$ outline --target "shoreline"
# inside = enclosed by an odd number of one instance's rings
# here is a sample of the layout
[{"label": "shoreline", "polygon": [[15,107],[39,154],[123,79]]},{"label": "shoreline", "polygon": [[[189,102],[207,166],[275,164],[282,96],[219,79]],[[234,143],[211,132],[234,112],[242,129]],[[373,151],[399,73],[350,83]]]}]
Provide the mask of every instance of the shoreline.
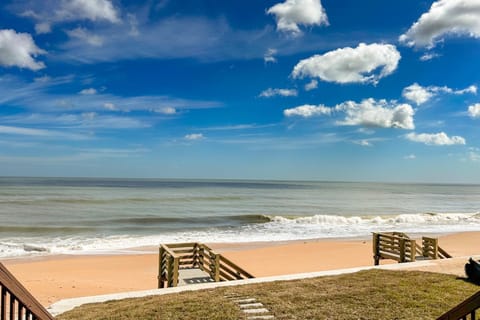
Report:
[{"label": "shoreline", "polygon": [[[20,281],[43,305],[47,306],[61,299],[122,292],[153,289],[157,288],[158,260],[157,247],[141,247],[141,251],[130,254],[72,255],[48,256],[31,258],[7,259],[2,261],[6,266]],[[298,273],[321,271],[373,265],[371,239],[322,239],[269,242],[241,243],[213,243],[209,244],[214,250],[222,254],[257,277],[282,275]],[[439,245],[454,257],[480,254],[480,232],[464,232],[439,236]],[[383,260],[381,264],[394,263],[393,261]],[[147,251],[155,250],[154,254]]]},{"label": "shoreline", "polygon": [[[54,260],[58,259],[80,257],[122,256],[157,254],[159,245],[140,246],[134,247],[128,247],[117,249],[109,249],[93,251],[89,251],[74,253],[49,253],[18,256],[0,257],[1,262],[26,263],[33,261]],[[250,249],[279,246],[298,243],[323,242],[372,241],[371,234],[363,236],[343,237],[331,237],[284,240],[262,241],[221,242],[203,242],[211,247],[220,253],[227,251],[242,251]],[[412,233],[407,233],[413,240],[425,236],[441,238],[447,237],[451,235],[464,234],[471,234],[480,233],[480,230],[476,231],[444,232],[428,232],[422,233],[418,232]],[[189,243],[190,241],[172,242],[173,243]]]}]

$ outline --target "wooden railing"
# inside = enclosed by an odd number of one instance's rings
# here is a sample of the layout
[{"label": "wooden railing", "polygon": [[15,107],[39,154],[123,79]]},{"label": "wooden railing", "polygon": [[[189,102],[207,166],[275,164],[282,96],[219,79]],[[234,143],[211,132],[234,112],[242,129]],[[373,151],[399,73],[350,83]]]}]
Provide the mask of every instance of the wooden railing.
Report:
[{"label": "wooden railing", "polygon": [[159,252],[159,266],[158,287],[160,288],[177,286],[179,281],[179,271],[183,268],[198,268],[208,274],[214,282],[224,281],[239,280],[243,279],[254,278],[252,275],[222,255],[217,253],[205,244],[197,243],[182,243],[174,244],[160,245]]},{"label": "wooden railing", "polygon": [[416,260],[417,255],[421,257],[432,259],[439,259],[452,258],[445,250],[438,246],[438,239],[426,237],[422,237],[422,245],[417,244],[415,240],[409,238],[406,234],[398,232],[391,232],[389,233],[373,233],[373,242],[374,264],[378,265],[380,259],[391,259],[401,263],[408,262],[412,262]]},{"label": "wooden railing", "polygon": [[461,320],[459,319],[465,320],[469,319],[473,320],[477,319],[476,316],[477,310],[480,310],[480,291],[467,299],[438,318],[436,320]]},{"label": "wooden railing", "polygon": [[159,267],[158,284],[158,288],[169,287],[173,287],[177,286],[178,282],[179,274],[179,263],[180,257],[173,252],[166,246],[162,244],[159,248]]},{"label": "wooden railing", "polygon": [[438,246],[438,238],[422,237],[422,253],[423,257],[427,257],[433,259],[442,259],[451,258],[451,254],[450,256],[445,250]]},{"label": "wooden railing", "polygon": [[378,265],[380,259],[390,259],[395,260],[401,263],[415,261],[415,258],[417,250],[416,241],[409,238],[404,233],[391,232],[393,233],[373,233],[373,240],[374,264]]},{"label": "wooden railing", "polygon": [[0,320],[53,320],[54,318],[28,291],[5,267],[4,265],[0,263],[0,286],[1,290],[0,303]]}]

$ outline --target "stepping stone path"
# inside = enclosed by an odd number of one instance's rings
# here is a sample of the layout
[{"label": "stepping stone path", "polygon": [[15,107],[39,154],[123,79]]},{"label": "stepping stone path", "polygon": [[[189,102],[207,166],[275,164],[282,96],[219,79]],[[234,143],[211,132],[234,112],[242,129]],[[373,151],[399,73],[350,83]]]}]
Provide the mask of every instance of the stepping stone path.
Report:
[{"label": "stepping stone path", "polygon": [[231,294],[224,296],[239,306],[241,310],[245,315],[245,319],[250,320],[268,320],[275,319],[274,315],[260,302],[253,298],[249,297],[245,297],[234,294]]}]

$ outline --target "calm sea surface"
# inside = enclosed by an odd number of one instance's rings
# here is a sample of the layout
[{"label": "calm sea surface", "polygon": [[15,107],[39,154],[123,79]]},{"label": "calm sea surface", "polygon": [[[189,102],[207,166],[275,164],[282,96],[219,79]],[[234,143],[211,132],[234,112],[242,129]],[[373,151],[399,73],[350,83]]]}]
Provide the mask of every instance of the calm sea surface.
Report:
[{"label": "calm sea surface", "polygon": [[246,242],[338,237],[368,237],[370,232],[396,230],[407,232],[440,233],[480,230],[480,185],[405,184],[271,181],[94,179],[30,178],[0,178],[0,257],[66,253],[73,254],[116,251],[132,247],[156,245],[161,242],[195,241],[210,242]]}]

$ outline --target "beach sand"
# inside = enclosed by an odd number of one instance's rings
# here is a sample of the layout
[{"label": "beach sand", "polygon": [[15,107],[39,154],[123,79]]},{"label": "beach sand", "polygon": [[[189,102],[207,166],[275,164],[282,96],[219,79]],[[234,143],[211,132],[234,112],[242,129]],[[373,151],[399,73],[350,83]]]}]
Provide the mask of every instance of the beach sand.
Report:
[{"label": "beach sand", "polygon": [[[152,289],[157,288],[158,254],[144,253],[142,254],[82,256],[56,256],[45,258],[6,260],[2,261],[7,267],[42,304],[47,306],[61,299],[93,295]],[[212,248],[221,253],[257,277],[319,271],[373,265],[371,238],[367,240],[312,240],[283,243],[211,244]],[[453,256],[480,255],[480,231],[440,236],[439,245]],[[464,264],[463,260],[446,267],[431,268],[425,271],[444,272],[458,274]],[[382,261],[382,265],[393,261]]]}]

